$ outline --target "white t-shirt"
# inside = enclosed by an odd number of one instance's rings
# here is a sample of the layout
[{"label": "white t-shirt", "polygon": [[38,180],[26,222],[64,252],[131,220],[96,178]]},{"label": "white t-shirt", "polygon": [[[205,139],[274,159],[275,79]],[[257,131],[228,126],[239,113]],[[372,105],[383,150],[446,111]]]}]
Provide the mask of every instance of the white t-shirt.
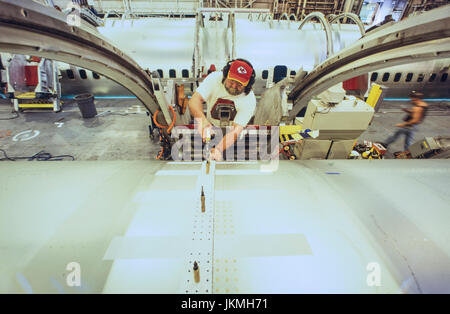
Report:
[{"label": "white t-shirt", "polygon": [[256,99],[252,90],[247,96],[245,93],[235,96],[228,93],[222,82],[223,76],[222,72],[211,72],[204,80],[196,90],[203,98],[207,104],[207,118],[214,126],[220,126],[220,120],[214,119],[211,116],[211,111],[219,98],[233,101],[236,109],[236,115],[233,122],[244,127],[246,127],[254,113],[256,106]]}]

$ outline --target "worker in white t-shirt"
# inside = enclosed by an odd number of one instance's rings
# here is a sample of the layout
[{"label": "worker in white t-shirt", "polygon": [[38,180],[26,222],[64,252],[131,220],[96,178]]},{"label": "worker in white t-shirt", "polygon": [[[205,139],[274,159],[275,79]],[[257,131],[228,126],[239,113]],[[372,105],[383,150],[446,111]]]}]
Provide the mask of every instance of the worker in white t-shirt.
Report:
[{"label": "worker in white t-shirt", "polygon": [[[189,102],[190,113],[194,117],[198,132],[202,134],[202,138],[205,142],[207,132],[212,134],[212,125],[216,126],[220,126],[220,120],[216,119],[212,116],[216,105],[229,104],[234,107],[233,111],[232,128],[212,150],[210,155],[212,159],[219,161],[223,159],[223,152],[229,147],[235,143],[239,135],[246,126],[254,114],[256,103],[256,99],[252,89],[255,79],[255,74],[252,65],[247,61],[243,59],[237,59],[229,62],[224,68],[222,72],[213,72],[208,75],[200,85],[192,96]],[[203,112],[203,104],[205,101],[207,105],[207,117]]]}]

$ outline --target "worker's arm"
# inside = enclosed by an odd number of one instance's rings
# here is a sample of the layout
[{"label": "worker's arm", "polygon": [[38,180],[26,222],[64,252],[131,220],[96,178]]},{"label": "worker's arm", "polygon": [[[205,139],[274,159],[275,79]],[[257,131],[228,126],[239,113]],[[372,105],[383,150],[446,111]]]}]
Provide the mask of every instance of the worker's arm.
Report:
[{"label": "worker's arm", "polygon": [[203,112],[203,106],[204,100],[202,96],[197,92],[195,92],[192,96],[189,101],[189,106],[190,114],[194,117],[195,123],[195,125],[200,135],[201,133],[203,140],[205,137],[204,131],[208,126],[210,129],[211,125],[205,116]]},{"label": "worker's arm", "polygon": [[420,122],[422,112],[423,108],[416,106],[411,110],[412,119],[409,121],[398,124],[397,125],[398,127],[402,127],[411,126]]},{"label": "worker's arm", "polygon": [[242,131],[243,131],[244,127],[238,124],[234,123],[231,131],[227,133],[211,152],[211,154],[212,158],[218,161],[222,160],[223,152],[229,147],[234,144]]}]

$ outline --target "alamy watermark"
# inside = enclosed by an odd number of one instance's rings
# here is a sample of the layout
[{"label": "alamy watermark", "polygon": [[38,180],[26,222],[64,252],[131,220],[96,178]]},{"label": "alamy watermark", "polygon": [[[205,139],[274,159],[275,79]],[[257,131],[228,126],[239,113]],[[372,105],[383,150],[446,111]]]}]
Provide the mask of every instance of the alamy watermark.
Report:
[{"label": "alamy watermark", "polygon": [[378,262],[371,262],[367,264],[366,269],[369,272],[366,278],[366,282],[369,287],[374,287],[374,286],[378,287],[381,286],[381,268]]},{"label": "alamy watermark", "polygon": [[67,286],[72,287],[80,287],[81,285],[81,267],[79,263],[75,262],[71,262],[66,266],[66,270],[70,272],[66,277],[66,282]]},{"label": "alamy watermark", "polygon": [[[236,140],[234,144],[228,147],[223,154],[223,161],[233,161],[237,160],[254,161],[266,161],[261,163],[260,170],[271,172],[278,169],[279,161],[279,126],[262,126],[256,127],[248,125]],[[174,161],[201,161],[211,153],[211,149],[216,147],[222,140],[228,134],[232,131],[232,127],[226,127],[224,131],[219,127],[212,127],[212,134],[215,134],[208,143],[204,143],[201,136],[197,130],[199,129],[196,122],[194,129],[184,126],[175,126],[171,132],[171,136],[176,142],[172,145],[171,156]]]}]

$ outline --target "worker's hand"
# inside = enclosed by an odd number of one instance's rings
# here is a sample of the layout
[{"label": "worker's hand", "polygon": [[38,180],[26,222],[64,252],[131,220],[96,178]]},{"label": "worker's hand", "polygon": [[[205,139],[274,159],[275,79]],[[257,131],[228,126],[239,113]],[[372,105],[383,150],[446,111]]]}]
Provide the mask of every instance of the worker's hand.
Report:
[{"label": "worker's hand", "polygon": [[211,159],[217,161],[221,161],[223,160],[223,156],[222,152],[221,152],[217,149],[213,148],[210,153],[210,155]]},{"label": "worker's hand", "polygon": [[396,127],[400,127],[401,128],[405,126],[403,123],[400,123],[395,125]]},{"label": "worker's hand", "polygon": [[208,128],[211,135],[212,131],[212,126],[210,122],[205,118],[204,117],[202,118],[195,118],[195,123],[194,121],[195,128],[198,134],[200,134],[202,138],[202,141],[204,142],[206,141],[207,133]]},{"label": "worker's hand", "polygon": [[209,124],[205,126],[202,130],[202,138],[203,142],[205,142],[211,140],[211,138],[213,134],[213,129],[211,124],[209,122]]}]

